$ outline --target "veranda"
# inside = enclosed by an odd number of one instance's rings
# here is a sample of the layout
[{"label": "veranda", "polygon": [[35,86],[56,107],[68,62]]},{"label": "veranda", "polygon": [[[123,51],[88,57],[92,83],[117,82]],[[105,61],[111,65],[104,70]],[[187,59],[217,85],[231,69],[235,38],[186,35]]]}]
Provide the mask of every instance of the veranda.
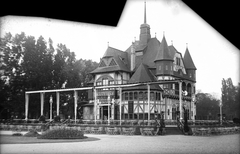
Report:
[{"label": "veranda", "polygon": [[[93,102],[94,106],[94,112],[93,110],[94,116],[94,123],[97,124],[99,123],[97,117],[97,103],[98,101],[96,95],[97,97],[97,89],[115,88],[119,90],[119,92],[120,106],[122,106],[122,88],[129,87],[140,86],[145,85],[147,90],[148,114],[147,112],[148,117],[147,122],[149,125],[151,121],[150,118],[150,89],[150,85],[156,84],[160,85],[163,84],[178,83],[179,85],[179,91],[182,91],[182,80],[170,80],[166,81],[148,82],[137,83],[133,84],[128,84],[118,85],[89,87],[78,88],[60,89],[46,90],[30,91],[26,91],[25,94],[25,120],[30,120],[28,119],[29,103],[29,96],[30,94],[39,93],[40,95],[40,115],[43,115],[44,105],[44,94],[47,93],[56,93],[56,115],[59,116],[60,92],[67,92],[71,91],[74,92],[74,121],[76,124],[78,120],[79,122],[79,119],[77,119],[78,95],[78,91],[89,90],[93,90],[94,92],[94,98]],[[179,103],[180,119],[183,119],[182,102],[182,94],[183,93],[179,92]],[[121,126],[123,121],[122,116],[122,108],[120,107],[119,120],[117,120]],[[52,121],[52,104],[53,102],[50,98],[50,115],[49,120]],[[106,123],[110,124],[110,118],[108,118]]]}]

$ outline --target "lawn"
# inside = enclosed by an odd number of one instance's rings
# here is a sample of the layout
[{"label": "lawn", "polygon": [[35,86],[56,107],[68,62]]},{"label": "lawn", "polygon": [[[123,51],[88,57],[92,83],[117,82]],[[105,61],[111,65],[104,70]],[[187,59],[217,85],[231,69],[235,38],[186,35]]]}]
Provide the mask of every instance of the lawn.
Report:
[{"label": "lawn", "polygon": [[30,137],[20,136],[4,135],[0,135],[0,144],[26,144],[43,143],[53,143],[70,142],[80,142],[93,141],[100,140],[100,139],[92,137],[86,137],[85,135],[84,139],[37,139],[37,137]]}]

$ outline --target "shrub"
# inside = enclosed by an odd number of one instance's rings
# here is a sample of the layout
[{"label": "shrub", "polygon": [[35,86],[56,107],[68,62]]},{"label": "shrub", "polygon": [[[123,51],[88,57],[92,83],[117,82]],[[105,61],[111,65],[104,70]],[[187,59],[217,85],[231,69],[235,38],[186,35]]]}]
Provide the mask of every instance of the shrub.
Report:
[{"label": "shrub", "polygon": [[60,122],[60,116],[56,116],[55,118],[54,116],[54,122]]},{"label": "shrub", "polygon": [[22,133],[18,132],[16,132],[11,135],[13,136],[22,136]]},{"label": "shrub", "polygon": [[13,132],[12,136],[22,136],[22,133],[18,132],[14,133]]},{"label": "shrub", "polygon": [[84,137],[84,133],[82,131],[73,129],[59,128],[57,129],[49,130],[41,135],[42,136],[38,136],[39,139],[83,139]]},{"label": "shrub", "polygon": [[39,122],[45,122],[45,116],[41,115],[39,118]]},{"label": "shrub", "polygon": [[39,133],[38,135],[38,132],[36,130],[32,129],[30,130],[28,130],[30,131],[23,135],[26,137],[36,137],[40,135]]}]

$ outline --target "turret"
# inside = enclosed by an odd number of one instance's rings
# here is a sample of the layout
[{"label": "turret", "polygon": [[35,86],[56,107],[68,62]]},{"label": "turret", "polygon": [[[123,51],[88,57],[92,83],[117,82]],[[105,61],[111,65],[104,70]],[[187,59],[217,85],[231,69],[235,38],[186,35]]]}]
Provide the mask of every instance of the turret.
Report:
[{"label": "turret", "polygon": [[160,45],[157,55],[154,61],[156,66],[156,76],[172,75],[173,73],[173,61],[175,61],[171,58],[170,53],[167,42],[166,41],[165,37],[164,35]]},{"label": "turret", "polygon": [[188,49],[188,47],[187,47],[185,52],[183,60],[184,60],[185,68],[189,77],[190,78],[195,81],[196,81],[196,71],[197,69],[194,64],[192,58]]}]

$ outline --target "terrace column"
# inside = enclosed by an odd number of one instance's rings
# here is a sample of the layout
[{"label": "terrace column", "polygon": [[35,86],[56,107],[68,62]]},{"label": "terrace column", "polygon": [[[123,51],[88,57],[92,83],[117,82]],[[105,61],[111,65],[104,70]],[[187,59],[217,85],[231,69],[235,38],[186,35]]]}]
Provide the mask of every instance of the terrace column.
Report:
[{"label": "terrace column", "polygon": [[25,120],[28,120],[28,113],[29,99],[29,94],[25,94]]},{"label": "terrace column", "polygon": [[44,103],[44,93],[42,93],[44,92],[40,93],[41,105],[41,115],[43,115]]},{"label": "terrace column", "polygon": [[110,100],[110,95],[108,95],[108,106],[107,104],[108,108],[108,124],[110,124],[110,104],[111,98]]},{"label": "terrace column", "polygon": [[97,92],[95,87],[94,90],[94,115],[95,125],[96,123],[97,109]]},{"label": "terrace column", "polygon": [[120,122],[120,126],[121,125],[121,121],[122,117],[121,118],[122,114],[122,88],[119,88],[120,95],[119,93],[120,96],[119,97],[120,104],[119,102],[120,106],[119,104],[120,116],[120,120],[119,118]]},{"label": "terrace column", "polygon": [[182,120],[183,119],[182,114],[182,83],[180,80],[179,85],[179,106],[180,116],[180,120]]},{"label": "terrace column", "polygon": [[151,85],[147,84],[147,88],[148,92],[147,94],[148,96],[147,95],[148,99],[148,125],[150,125],[150,86]]},{"label": "terrace column", "polygon": [[56,92],[56,98],[57,112],[57,116],[59,116],[59,108],[60,100],[60,96],[59,92]]},{"label": "terrace column", "polygon": [[74,111],[75,119],[75,123],[76,125],[77,113],[77,104],[78,96],[78,92],[76,91],[74,91]]}]

